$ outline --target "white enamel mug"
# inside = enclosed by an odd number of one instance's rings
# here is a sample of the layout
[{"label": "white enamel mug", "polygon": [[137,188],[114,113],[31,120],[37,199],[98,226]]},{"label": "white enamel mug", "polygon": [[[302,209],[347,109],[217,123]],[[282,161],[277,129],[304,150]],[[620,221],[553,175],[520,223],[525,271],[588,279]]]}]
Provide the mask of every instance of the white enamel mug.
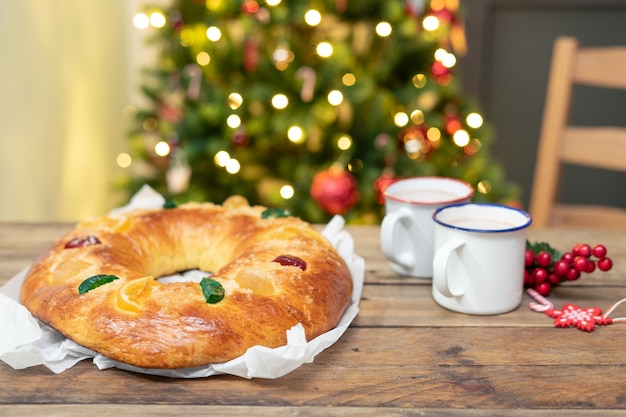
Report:
[{"label": "white enamel mug", "polygon": [[434,232],[433,211],[442,206],[457,202],[469,202],[474,192],[473,186],[465,182],[455,179],[443,177],[415,177],[396,181],[389,185],[383,193],[385,201],[385,214],[381,226],[381,250],[389,262],[391,269],[400,274],[409,276],[427,278],[432,278]]},{"label": "white enamel mug", "polygon": [[521,210],[503,205],[486,203],[467,203],[447,206],[436,210],[433,215],[435,229],[432,294],[436,302],[443,307],[453,311],[469,314],[484,315],[505,313],[518,307],[521,302],[523,291],[524,254],[526,242],[526,231],[532,220],[529,214]]}]

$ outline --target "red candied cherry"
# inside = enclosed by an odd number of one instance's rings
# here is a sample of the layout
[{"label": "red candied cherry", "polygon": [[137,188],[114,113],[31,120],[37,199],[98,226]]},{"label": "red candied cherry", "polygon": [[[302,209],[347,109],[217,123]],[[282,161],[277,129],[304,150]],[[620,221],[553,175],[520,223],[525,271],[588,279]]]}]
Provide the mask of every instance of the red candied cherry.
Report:
[{"label": "red candied cherry", "polygon": [[571,268],[569,263],[563,260],[558,260],[554,265],[553,269],[555,274],[562,277],[566,276],[569,271]]},{"label": "red candied cherry", "polygon": [[600,270],[605,272],[610,270],[611,269],[613,264],[611,259],[607,257],[603,257],[597,261],[597,265]]},{"label": "red candied cherry", "polygon": [[585,243],[584,243],[580,245],[580,255],[586,257],[584,258],[589,258],[591,255],[591,246]]},{"label": "red candied cherry", "polygon": [[584,272],[589,273],[590,273],[594,272],[596,268],[596,264],[593,260],[589,259],[588,262],[587,267]]},{"label": "red candied cherry", "polygon": [[607,253],[607,250],[605,246],[600,244],[596,244],[592,249],[592,253],[596,258],[600,259],[605,257]]},{"label": "red candied cherry", "polygon": [[555,273],[549,273],[548,276],[548,283],[552,285],[553,286],[555,286],[561,283],[562,281],[562,277]]},{"label": "red candied cherry", "polygon": [[585,257],[581,255],[574,257],[573,266],[574,268],[579,271],[584,271],[587,269],[588,263],[588,259]]},{"label": "red candied cherry", "polygon": [[523,281],[525,286],[531,286],[534,284],[534,280],[531,273],[526,269],[524,270]]},{"label": "red candied cherry", "polygon": [[551,264],[552,260],[552,258],[549,252],[545,251],[540,251],[537,256],[537,264],[542,267],[546,268]]},{"label": "red candied cherry", "polygon": [[580,256],[589,257],[591,254],[591,247],[587,244],[581,243],[577,243],[579,244],[574,245],[572,249],[572,252],[574,256]]},{"label": "red candied cherry", "polygon": [[570,281],[576,280],[581,277],[579,276],[581,275],[580,271],[574,268],[571,268],[567,275],[566,274],[565,278]]},{"label": "red candied cherry", "polygon": [[548,296],[550,292],[551,288],[550,284],[546,282],[534,286],[535,291],[541,295],[544,296]]},{"label": "red candied cherry", "polygon": [[294,266],[299,268],[303,271],[306,271],[307,267],[307,262],[302,259],[296,256],[290,255],[280,255],[271,262],[276,262],[284,266]]},{"label": "red candied cherry", "polygon": [[573,261],[574,257],[573,253],[569,252],[566,252],[562,254],[561,259],[562,260],[568,263],[574,262]]},{"label": "red candied cherry", "polygon": [[535,261],[535,256],[534,252],[530,249],[526,249],[525,252],[525,266],[528,267],[533,265]]},{"label": "red candied cherry", "polygon": [[539,284],[544,283],[547,281],[548,277],[548,273],[546,269],[542,268],[537,268],[533,270],[531,274],[534,282],[536,285]]},{"label": "red candied cherry", "polygon": [[101,242],[96,236],[90,235],[85,237],[77,237],[71,240],[65,244],[64,248],[73,248],[84,247],[92,245],[100,244]]}]

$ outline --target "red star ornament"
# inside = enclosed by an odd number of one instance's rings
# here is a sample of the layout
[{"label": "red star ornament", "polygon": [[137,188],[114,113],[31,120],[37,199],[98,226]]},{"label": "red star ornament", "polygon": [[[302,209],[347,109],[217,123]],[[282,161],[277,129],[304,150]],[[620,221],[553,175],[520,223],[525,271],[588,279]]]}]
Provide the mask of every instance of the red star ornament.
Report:
[{"label": "red star ornament", "polygon": [[626,322],[626,317],[614,318],[608,316],[621,304],[626,302],[626,298],[622,299],[616,303],[603,314],[601,309],[596,307],[582,308],[570,303],[564,304],[560,310],[555,310],[552,303],[533,289],[528,289],[527,293],[538,302],[529,302],[529,307],[533,310],[539,312],[543,312],[548,316],[554,319],[554,327],[561,328],[575,327],[583,331],[590,332],[594,330],[596,326],[609,325],[616,322]]},{"label": "red star ornament", "polygon": [[608,317],[603,317],[601,308],[593,307],[584,309],[572,304],[564,304],[561,310],[549,309],[545,311],[545,314],[554,319],[554,326],[563,328],[570,327],[575,327],[588,332],[593,331],[596,325],[607,325],[612,323],[612,319]]}]

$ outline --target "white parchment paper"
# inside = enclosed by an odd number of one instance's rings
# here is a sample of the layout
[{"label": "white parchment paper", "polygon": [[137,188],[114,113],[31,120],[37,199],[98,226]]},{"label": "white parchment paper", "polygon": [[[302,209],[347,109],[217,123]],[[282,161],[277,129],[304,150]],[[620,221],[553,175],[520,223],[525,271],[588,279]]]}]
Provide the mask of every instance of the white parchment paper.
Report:
[{"label": "white parchment paper", "polygon": [[[0,288],[0,359],[15,369],[22,369],[33,366],[43,365],[55,373],[61,373],[82,360],[91,359],[100,370],[114,367],[140,373],[181,378],[195,378],[223,374],[231,374],[246,378],[278,378],[306,363],[311,363],[315,356],[338,340],[358,313],[364,278],[365,268],[364,259],[354,252],[354,241],[350,234],[344,230],[345,222],[341,216],[335,216],[321,232],[333,245],[347,263],[352,275],[354,287],[350,303],[336,327],[312,340],[307,342],[303,326],[299,324],[287,331],[287,345],[272,349],[261,346],[253,346],[243,355],[228,362],[199,367],[173,370],[140,368],[112,360],[73,342],[51,328],[35,319],[25,307],[19,303],[19,291],[27,270],[19,273]],[[128,205],[112,211],[112,215],[136,208],[158,208],[163,206],[164,198],[150,187],[144,186],[131,200]],[[196,280],[207,274],[200,271],[189,271],[184,274],[164,278],[168,280]]]}]

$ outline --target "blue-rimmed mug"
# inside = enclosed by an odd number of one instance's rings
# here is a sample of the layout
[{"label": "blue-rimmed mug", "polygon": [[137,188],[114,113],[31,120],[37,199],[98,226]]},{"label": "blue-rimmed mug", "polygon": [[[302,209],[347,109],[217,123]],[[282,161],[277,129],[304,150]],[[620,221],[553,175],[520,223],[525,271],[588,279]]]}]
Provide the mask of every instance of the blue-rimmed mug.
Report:
[{"label": "blue-rimmed mug", "polygon": [[487,203],[467,203],[450,205],[437,209],[432,215],[435,225],[432,295],[438,304],[450,310],[470,314],[498,314],[510,311],[518,307],[521,302],[523,290],[524,255],[526,240],[526,232],[532,221],[531,216],[522,210],[504,205]]}]

